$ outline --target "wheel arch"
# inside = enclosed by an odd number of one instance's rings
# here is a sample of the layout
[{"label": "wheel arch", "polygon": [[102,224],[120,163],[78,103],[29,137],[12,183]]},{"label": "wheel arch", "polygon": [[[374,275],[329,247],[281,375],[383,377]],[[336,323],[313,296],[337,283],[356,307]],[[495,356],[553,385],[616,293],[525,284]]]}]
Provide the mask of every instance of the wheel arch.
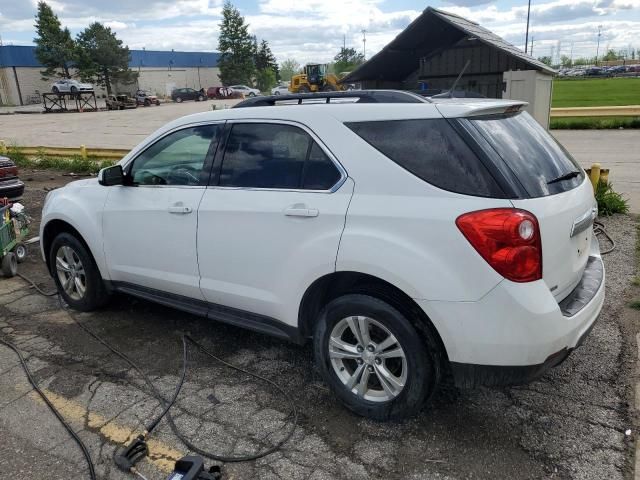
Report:
[{"label": "wheel arch", "polygon": [[[50,255],[49,254],[53,240],[61,233],[69,233],[79,240],[87,250],[92,259],[100,272],[100,264],[96,260],[94,253],[82,234],[72,225],[65,220],[57,219],[52,219],[46,223],[42,231],[41,245],[44,253],[44,258],[47,266],[47,270],[51,273]],[[101,271],[102,278],[105,278],[103,272]]]},{"label": "wheel arch", "polygon": [[436,342],[444,364],[448,363],[448,357],[446,347],[437,329],[426,313],[412,298],[399,288],[387,281],[373,275],[352,271],[341,271],[328,274],[314,281],[307,289],[303,295],[300,303],[298,317],[298,326],[301,338],[311,338],[316,318],[325,305],[337,297],[348,294],[363,294],[372,296],[388,303],[402,313],[426,339],[425,333]]}]

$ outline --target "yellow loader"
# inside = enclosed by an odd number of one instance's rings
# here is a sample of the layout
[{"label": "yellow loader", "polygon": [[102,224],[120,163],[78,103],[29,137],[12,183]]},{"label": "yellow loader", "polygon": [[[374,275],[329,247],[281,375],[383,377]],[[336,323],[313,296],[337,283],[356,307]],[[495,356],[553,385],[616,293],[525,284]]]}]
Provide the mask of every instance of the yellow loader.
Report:
[{"label": "yellow loader", "polygon": [[292,93],[302,93],[321,92],[339,91],[346,90],[346,87],[341,84],[339,79],[334,73],[328,73],[328,64],[306,64],[302,73],[294,75],[291,80],[289,90]]}]

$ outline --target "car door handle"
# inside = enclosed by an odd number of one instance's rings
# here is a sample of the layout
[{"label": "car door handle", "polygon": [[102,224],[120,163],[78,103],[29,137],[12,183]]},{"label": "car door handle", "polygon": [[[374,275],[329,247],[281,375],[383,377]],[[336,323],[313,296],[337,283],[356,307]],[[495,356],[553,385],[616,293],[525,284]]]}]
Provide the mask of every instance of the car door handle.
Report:
[{"label": "car door handle", "polygon": [[169,213],[178,214],[188,214],[192,213],[192,208],[190,207],[179,204],[177,204],[168,207],[168,211]]},{"label": "car door handle", "polygon": [[296,205],[288,207],[284,211],[285,216],[309,217],[318,217],[319,213],[318,209],[308,208],[303,205]]}]

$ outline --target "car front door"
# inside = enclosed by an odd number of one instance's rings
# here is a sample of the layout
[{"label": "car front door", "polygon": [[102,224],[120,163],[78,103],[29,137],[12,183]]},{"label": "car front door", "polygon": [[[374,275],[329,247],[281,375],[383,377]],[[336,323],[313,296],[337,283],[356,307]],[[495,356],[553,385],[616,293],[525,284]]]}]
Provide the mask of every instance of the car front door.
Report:
[{"label": "car front door", "polygon": [[125,166],[125,185],[111,187],[104,209],[103,222],[105,256],[111,280],[130,286],[144,287],[202,300],[202,295],[199,286],[199,275],[196,251],[197,210],[208,181],[213,157],[224,123],[214,123],[186,126],[170,132],[150,145]]},{"label": "car front door", "polygon": [[287,122],[239,121],[227,123],[224,151],[221,143],[213,168],[211,186],[206,189],[198,213],[198,254],[201,277],[201,288],[206,301],[258,314],[296,326],[299,303],[305,289],[317,278],[334,271],[339,241],[344,227],[346,213],[353,190],[353,182],[316,136],[307,127]]}]

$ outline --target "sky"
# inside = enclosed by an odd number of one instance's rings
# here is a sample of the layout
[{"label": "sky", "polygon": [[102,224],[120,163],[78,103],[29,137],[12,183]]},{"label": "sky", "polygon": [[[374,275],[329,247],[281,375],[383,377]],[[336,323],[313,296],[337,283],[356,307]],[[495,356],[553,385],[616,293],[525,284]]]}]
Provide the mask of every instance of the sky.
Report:
[{"label": "sky", "polygon": [[[279,61],[292,57],[301,63],[330,61],[344,44],[363,52],[362,30],[366,30],[366,57],[369,58],[389,42],[428,6],[450,11],[476,22],[524,50],[527,0],[501,0],[494,2],[479,0],[373,0],[235,0],[234,4],[245,18],[253,35],[268,41]],[[93,21],[100,21],[111,27],[131,49],[191,51],[216,51],[223,0],[48,0],[49,4],[65,26],[75,35]],[[612,47],[616,51],[633,48],[640,51],[640,0],[532,0],[530,28],[534,56],[595,56],[599,25],[601,26],[600,52]],[[3,44],[26,45],[33,44],[37,0],[0,0],[0,34]]]}]

